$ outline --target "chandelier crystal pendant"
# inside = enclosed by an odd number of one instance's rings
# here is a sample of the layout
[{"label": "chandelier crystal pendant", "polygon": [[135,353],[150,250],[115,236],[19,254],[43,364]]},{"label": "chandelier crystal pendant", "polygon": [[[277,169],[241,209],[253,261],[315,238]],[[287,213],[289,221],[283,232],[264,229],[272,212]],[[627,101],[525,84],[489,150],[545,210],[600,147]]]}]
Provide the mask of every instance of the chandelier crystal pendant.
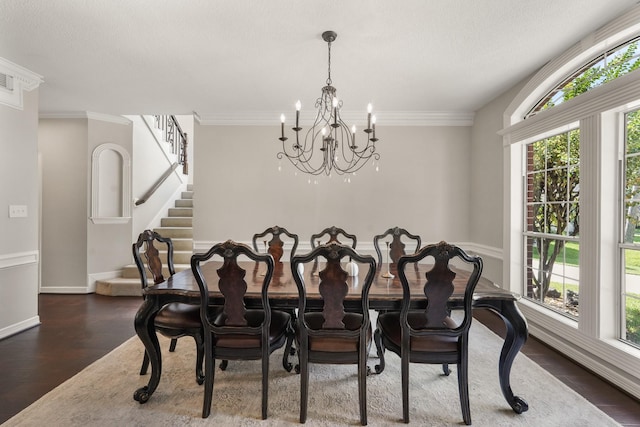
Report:
[{"label": "chandelier crystal pendant", "polygon": [[368,104],[367,119],[367,127],[364,131],[366,138],[356,139],[356,126],[349,127],[340,117],[340,112],[343,102],[336,96],[336,88],[332,86],[331,73],[331,45],[338,35],[333,31],[325,31],[322,35],[323,40],[328,43],[328,78],[320,96],[316,101],[315,106],[317,110],[314,122],[301,139],[300,115],[301,105],[300,100],[296,104],[296,116],[295,125],[292,129],[295,133],[295,142],[290,145],[285,142],[289,139],[285,136],[285,116],[281,114],[281,131],[282,151],[277,154],[278,159],[286,157],[299,171],[313,175],[325,174],[329,176],[334,172],[340,175],[353,173],[359,170],[372,158],[377,162],[380,157],[376,150],[375,116],[372,116],[372,105]]}]

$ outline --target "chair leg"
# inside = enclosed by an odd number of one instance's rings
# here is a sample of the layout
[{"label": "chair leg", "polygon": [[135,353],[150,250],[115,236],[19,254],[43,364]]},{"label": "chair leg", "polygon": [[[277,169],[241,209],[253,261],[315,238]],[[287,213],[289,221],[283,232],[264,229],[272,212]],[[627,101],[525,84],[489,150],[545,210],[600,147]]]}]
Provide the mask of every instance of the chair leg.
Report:
[{"label": "chair leg", "polygon": [[376,374],[379,374],[383,372],[385,368],[384,352],[384,348],[382,343],[381,332],[376,328],[374,335],[374,339],[376,347],[379,360],[379,364],[374,367]]},{"label": "chair leg", "polygon": [[458,371],[458,382],[460,398],[462,412],[464,421],[466,425],[471,425],[471,419],[470,406],[468,384],[468,369],[467,364],[463,361],[457,365]]},{"label": "chair leg", "polygon": [[210,338],[205,337],[204,341],[205,363],[205,385],[202,415],[202,418],[206,418],[210,415],[213,393],[213,386],[215,374],[215,361],[213,358],[213,354],[212,343]]},{"label": "chair leg", "polygon": [[404,353],[401,357],[401,371],[402,393],[403,415],[403,420],[405,423],[409,423],[409,355]]},{"label": "chair leg", "polygon": [[177,338],[172,338],[170,344],[169,352],[174,352],[177,344]]},{"label": "chair leg", "polygon": [[146,375],[148,369],[149,363],[149,358],[147,353],[145,349],[144,353],[143,360],[140,372],[140,375]]},{"label": "chair leg", "polygon": [[299,359],[301,388],[300,391],[300,423],[305,423],[307,418],[308,400],[309,375],[308,360],[308,355],[306,351],[301,351],[299,345]]},{"label": "chair leg", "polygon": [[202,385],[204,381],[204,377],[202,368],[203,364],[204,354],[204,346],[203,339],[201,335],[194,335],[194,339],[195,341],[197,354],[196,361],[196,381],[198,385]]},{"label": "chair leg", "polygon": [[262,418],[263,420],[267,419],[268,413],[268,395],[269,373],[269,348],[263,348],[262,363]]},{"label": "chair leg", "polygon": [[451,372],[450,367],[449,369],[449,364],[445,363],[442,364],[443,373],[445,376],[449,376]]},{"label": "chair leg", "polygon": [[[367,421],[367,398],[366,383],[367,371],[366,354],[362,354],[360,358],[358,365],[358,383],[359,395],[360,417],[361,425],[366,426],[368,422]],[[366,353],[365,351],[361,351],[362,353]]]},{"label": "chair leg", "polygon": [[222,360],[219,366],[220,370],[225,371],[228,365],[228,360]]}]

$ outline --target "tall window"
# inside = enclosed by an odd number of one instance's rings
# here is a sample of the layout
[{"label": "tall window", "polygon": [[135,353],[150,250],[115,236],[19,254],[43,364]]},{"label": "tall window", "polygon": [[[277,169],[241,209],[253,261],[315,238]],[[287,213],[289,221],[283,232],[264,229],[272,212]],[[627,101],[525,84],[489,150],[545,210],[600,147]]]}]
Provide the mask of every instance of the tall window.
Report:
[{"label": "tall window", "polygon": [[534,336],[570,356],[633,395],[640,395],[640,224],[640,70],[640,3],[551,60],[527,81],[505,110],[503,135],[505,176],[504,209],[504,286],[523,295],[518,304]]},{"label": "tall window", "polygon": [[573,130],[527,144],[526,202],[525,211],[526,218],[525,233],[526,297],[551,309],[576,318],[579,313],[579,184],[579,130]]},{"label": "tall window", "polygon": [[621,222],[622,228],[621,232],[623,239],[621,246],[623,267],[623,310],[624,316],[622,338],[636,345],[640,345],[640,196],[640,109],[625,114],[625,146],[624,179],[624,196],[623,217]]}]

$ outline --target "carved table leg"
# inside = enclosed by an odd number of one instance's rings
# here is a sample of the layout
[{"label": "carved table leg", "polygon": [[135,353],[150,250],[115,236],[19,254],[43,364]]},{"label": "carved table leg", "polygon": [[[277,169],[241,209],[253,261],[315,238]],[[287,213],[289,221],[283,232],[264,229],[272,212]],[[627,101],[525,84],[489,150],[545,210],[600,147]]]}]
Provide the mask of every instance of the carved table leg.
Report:
[{"label": "carved table leg", "polygon": [[520,397],[515,395],[510,386],[510,374],[512,365],[515,358],[519,351],[526,341],[528,336],[528,329],[526,320],[518,308],[515,300],[508,301],[502,300],[480,300],[475,302],[474,307],[484,307],[489,308],[496,312],[504,321],[506,328],[506,334],[499,362],[499,377],[501,389],[505,398],[515,412],[519,414],[528,411],[528,405],[526,401]]},{"label": "carved table leg", "polygon": [[148,295],[144,302],[136,314],[134,322],[135,329],[138,336],[144,345],[151,365],[151,375],[147,385],[138,389],[134,393],[134,399],[142,404],[147,402],[157,387],[160,379],[161,371],[161,357],[159,343],[155,329],[154,321],[158,308],[155,299]]},{"label": "carved table leg", "polygon": [[[379,332],[377,328],[374,334],[374,339],[376,347],[379,360],[379,364],[374,366],[374,370],[377,375],[383,372],[385,368],[384,349],[382,343],[382,339]],[[368,371],[371,372],[371,370]]]}]

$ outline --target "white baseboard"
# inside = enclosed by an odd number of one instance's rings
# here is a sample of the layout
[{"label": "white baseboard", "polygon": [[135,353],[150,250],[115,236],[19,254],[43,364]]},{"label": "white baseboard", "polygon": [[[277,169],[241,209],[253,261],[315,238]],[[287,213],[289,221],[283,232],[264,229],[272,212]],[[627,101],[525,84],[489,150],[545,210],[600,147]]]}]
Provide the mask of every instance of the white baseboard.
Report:
[{"label": "white baseboard", "polygon": [[39,316],[35,316],[25,320],[9,326],[4,328],[0,329],[0,340],[8,337],[31,328],[37,326],[41,324]]},{"label": "white baseboard", "polygon": [[88,275],[87,292],[85,293],[95,293],[96,289],[96,282],[100,280],[108,280],[117,278],[122,276],[122,270],[117,270],[115,271],[103,272],[90,274]]},{"label": "white baseboard", "polygon": [[52,287],[40,287],[40,293],[45,294],[87,294],[92,293],[96,290],[90,291],[88,287],[65,287],[59,286],[61,287],[50,286]]}]

